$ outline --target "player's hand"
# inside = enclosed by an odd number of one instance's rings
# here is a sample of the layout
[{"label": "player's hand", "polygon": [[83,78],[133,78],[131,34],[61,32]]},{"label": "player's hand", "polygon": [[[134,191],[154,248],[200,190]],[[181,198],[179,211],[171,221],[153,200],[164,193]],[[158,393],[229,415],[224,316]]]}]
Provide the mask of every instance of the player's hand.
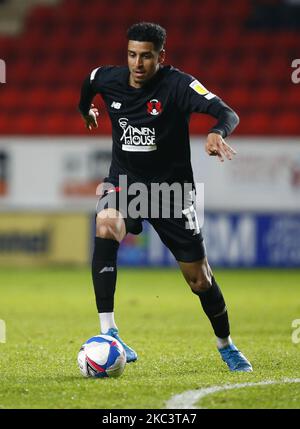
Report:
[{"label": "player's hand", "polygon": [[207,140],[205,148],[206,151],[209,156],[217,156],[221,162],[224,162],[224,158],[231,160],[233,156],[237,153],[233,148],[228,145],[222,137],[222,136],[216,133],[209,133],[207,137]]},{"label": "player's hand", "polygon": [[92,128],[96,128],[98,127],[97,118],[99,116],[99,112],[97,108],[94,107],[94,104],[92,104],[90,109],[88,115],[87,115],[83,117],[85,122],[86,128],[90,130],[92,130]]}]

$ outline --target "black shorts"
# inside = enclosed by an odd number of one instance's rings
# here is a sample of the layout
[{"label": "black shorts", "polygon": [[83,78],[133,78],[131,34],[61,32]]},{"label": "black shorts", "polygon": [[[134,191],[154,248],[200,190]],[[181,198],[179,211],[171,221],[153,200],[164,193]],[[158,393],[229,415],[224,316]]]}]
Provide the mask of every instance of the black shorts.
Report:
[{"label": "black shorts", "polygon": [[[165,205],[160,196],[154,196],[149,192],[147,197],[148,201],[148,211],[141,213],[141,205],[137,205],[138,209],[133,214],[131,204],[136,196],[125,194],[126,190],[115,187],[105,191],[99,198],[96,208],[97,213],[108,208],[114,208],[120,212],[124,218],[126,229],[126,233],[138,234],[142,232],[143,226],[143,221],[148,221],[153,227],[158,234],[161,240],[172,253],[177,261],[184,262],[192,262],[203,259],[206,255],[204,242],[201,230],[198,225],[198,221],[193,201],[183,206],[183,210],[178,210],[176,216],[172,198],[168,203],[170,206],[169,212],[163,213],[162,208]],[[155,207],[154,216],[151,207]],[[182,214],[179,218],[179,212]]]}]

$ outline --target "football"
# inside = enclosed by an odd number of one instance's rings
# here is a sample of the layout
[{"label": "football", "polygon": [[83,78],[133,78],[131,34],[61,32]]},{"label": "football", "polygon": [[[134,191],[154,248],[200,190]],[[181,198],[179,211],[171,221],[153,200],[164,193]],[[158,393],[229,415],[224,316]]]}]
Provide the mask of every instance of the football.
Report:
[{"label": "football", "polygon": [[90,338],[82,345],[78,354],[78,363],[81,374],[86,377],[95,377],[99,378],[110,377],[119,377],[123,373],[126,363],[126,354],[124,349],[120,342],[111,336],[105,335],[98,335]]}]

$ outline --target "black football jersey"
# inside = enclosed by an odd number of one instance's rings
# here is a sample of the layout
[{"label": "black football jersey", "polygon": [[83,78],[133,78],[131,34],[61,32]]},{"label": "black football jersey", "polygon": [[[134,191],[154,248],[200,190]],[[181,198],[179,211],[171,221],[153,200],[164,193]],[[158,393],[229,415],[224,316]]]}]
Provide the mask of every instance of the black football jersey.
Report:
[{"label": "black football jersey", "polygon": [[[195,78],[171,66],[161,66],[154,76],[142,88],[135,88],[129,85],[129,69],[125,66],[105,66],[94,69],[83,85],[79,109],[84,116],[88,113],[92,99],[98,93],[103,97],[112,125],[112,135],[113,143],[110,176],[121,174],[126,174],[131,181],[138,181],[146,183],[157,182],[193,182],[193,176],[190,157],[189,124],[190,115],[194,112],[210,114],[219,120],[212,129],[225,137],[231,133],[238,122],[238,116],[220,98],[210,92]],[[101,126],[101,117],[98,125]]]}]

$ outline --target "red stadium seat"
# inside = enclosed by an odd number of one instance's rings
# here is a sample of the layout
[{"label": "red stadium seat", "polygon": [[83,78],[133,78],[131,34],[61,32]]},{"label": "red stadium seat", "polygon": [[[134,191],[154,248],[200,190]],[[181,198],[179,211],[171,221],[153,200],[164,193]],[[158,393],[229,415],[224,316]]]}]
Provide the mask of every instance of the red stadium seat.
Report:
[{"label": "red stadium seat", "polygon": [[265,111],[258,111],[250,113],[240,114],[240,123],[238,127],[238,131],[240,134],[247,135],[255,134],[257,135],[274,134],[274,128],[272,124],[274,120],[270,113]]},{"label": "red stadium seat", "polygon": [[278,135],[300,135],[300,130],[299,113],[295,111],[290,111],[292,112],[279,112],[273,122],[274,128],[274,132]]},{"label": "red stadium seat", "polygon": [[[299,47],[299,32],[282,29],[276,32],[251,30],[245,23],[250,16],[252,4],[251,0],[228,0],[225,7],[220,8],[219,0],[188,1],[176,0],[170,3],[163,0],[115,0],[111,2],[107,0],[63,0],[54,5],[36,5],[27,16],[23,33],[15,37],[0,36],[0,57],[7,61],[7,84],[0,87],[0,107],[1,111],[0,130],[2,134],[12,132],[11,114],[17,112],[20,121],[12,126],[14,133],[43,134],[66,134],[71,132],[86,135],[76,111],[82,81],[96,66],[126,63],[126,30],[129,25],[139,20],[158,21],[167,27],[167,62],[195,76],[213,92],[220,96],[241,115],[241,123],[237,129],[236,134],[299,134],[298,120],[300,105],[299,85],[291,84],[291,60],[298,57]],[[192,132],[206,133],[211,118],[198,116],[191,121]],[[109,117],[101,114],[101,126],[97,132],[105,134],[111,131]],[[96,100],[103,111],[103,103]],[[73,126],[66,127],[66,120]]]},{"label": "red stadium seat", "polygon": [[23,100],[25,101],[27,108],[30,109],[35,112],[36,115],[39,115],[41,111],[46,110],[47,110],[48,106],[48,100],[49,90],[44,86],[40,86],[38,87],[34,87],[27,90],[24,90]]},{"label": "red stadium seat", "polygon": [[217,121],[213,118],[207,115],[199,115],[195,114],[191,116],[190,129],[191,134],[200,134],[207,135],[208,132],[216,122]]},{"label": "red stadium seat", "polygon": [[281,94],[283,104],[287,107],[296,110],[298,109],[298,112],[300,112],[300,85],[298,84],[292,84],[292,82],[283,95]]},{"label": "red stadium seat", "polygon": [[51,135],[70,134],[70,130],[68,126],[67,116],[61,112],[58,112],[54,113],[50,113],[44,114],[42,118],[41,117],[42,128],[43,134],[47,135]]},{"label": "red stadium seat", "polygon": [[74,87],[65,87],[57,91],[53,94],[52,100],[52,107],[53,107],[55,111],[62,111],[62,112],[70,110],[75,112],[77,110],[77,106],[79,98],[79,94],[78,91],[74,91]]},{"label": "red stadium seat", "polygon": [[12,134],[27,135],[33,135],[41,133],[42,128],[41,125],[41,116],[37,114],[33,114],[32,112],[28,112],[24,111],[18,115],[18,120],[14,122],[12,128],[8,131]]},{"label": "red stadium seat", "polygon": [[279,88],[274,87],[270,86],[268,87],[264,87],[256,91],[255,92],[254,101],[255,99],[255,105],[256,105],[258,109],[265,109],[270,111],[270,110],[278,108],[279,105],[282,98],[282,95]]},{"label": "red stadium seat", "polygon": [[255,93],[251,92],[247,87],[245,87],[236,86],[228,90],[226,99],[229,105],[233,106],[235,110],[242,110],[251,109],[251,107],[254,102]]},{"label": "red stadium seat", "polygon": [[9,112],[10,115],[15,109],[16,109],[19,104],[24,103],[24,101],[21,95],[21,93],[20,88],[12,86],[8,82],[4,88],[0,87],[1,89],[0,102],[1,116],[3,112]]}]

